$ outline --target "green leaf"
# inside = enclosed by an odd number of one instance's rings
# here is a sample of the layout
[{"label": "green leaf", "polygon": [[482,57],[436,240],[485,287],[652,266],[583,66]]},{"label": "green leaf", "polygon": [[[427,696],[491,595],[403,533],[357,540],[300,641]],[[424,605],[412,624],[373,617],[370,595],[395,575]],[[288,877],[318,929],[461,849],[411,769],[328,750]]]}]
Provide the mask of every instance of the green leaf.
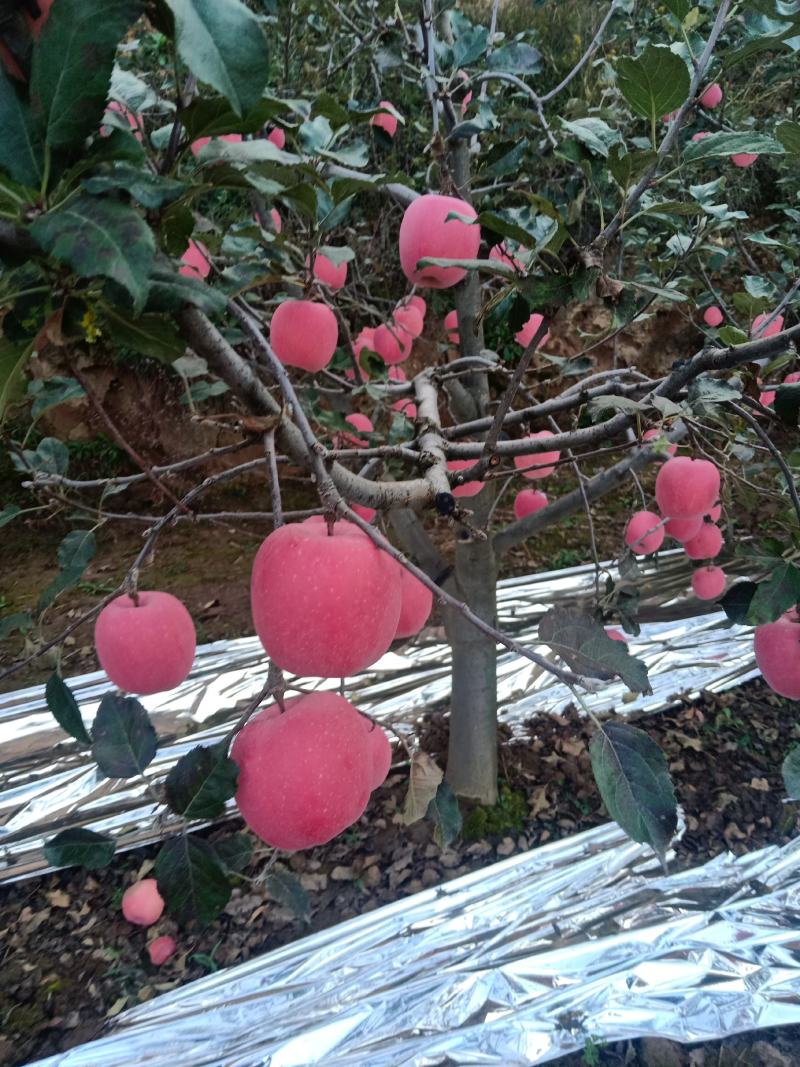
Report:
[{"label": "green leaf", "polygon": [[269,53],[261,22],[240,0],[165,0],[174,15],[176,42],[180,56],[201,82],[205,82],[224,95],[237,115],[243,116],[258,104],[268,80],[269,68]]},{"label": "green leaf", "polygon": [[4,640],[15,632],[26,633],[33,627],[33,618],[29,612],[16,612],[1,619],[0,620],[0,641]]},{"label": "green leaf", "polygon": [[718,379],[705,375],[697,378],[690,384],[687,394],[687,401],[690,407],[703,406],[739,400],[743,391],[740,383]]},{"label": "green leaf", "polygon": [[782,775],[784,784],[788,797],[792,800],[800,800],[800,744],[791,750],[784,759],[782,766]]},{"label": "green leaf", "polygon": [[138,353],[170,364],[184,355],[186,347],[171,319],[165,315],[145,313],[135,318],[127,315],[119,308],[108,306],[105,310],[105,317],[110,335],[116,344],[129,348]]},{"label": "green leaf", "polygon": [[115,841],[103,835],[81,827],[63,830],[44,845],[44,855],[50,865],[56,867],[78,866],[91,870],[106,868],[113,858],[116,847]]},{"label": "green leaf", "polygon": [[0,511],[0,528],[1,528],[14,520],[18,515],[22,513],[22,509],[17,505],[12,503],[4,506]]},{"label": "green leaf", "polygon": [[673,15],[682,23],[691,9],[692,3],[688,0],[664,0],[664,4]]},{"label": "green leaf", "polygon": [[538,73],[541,67],[541,53],[534,47],[526,43],[517,41],[508,43],[493,51],[491,55],[491,66],[493,70],[499,70],[519,74],[533,74]]},{"label": "green leaf", "polygon": [[800,568],[791,563],[783,562],[774,569],[768,579],[758,584],[747,613],[747,622],[752,625],[759,625],[775,621],[786,611],[800,602]]},{"label": "green leaf", "polygon": [[273,100],[263,99],[243,117],[237,115],[224,97],[197,97],[189,106],[181,112],[181,122],[192,141],[201,137],[213,137],[231,133],[252,134],[260,132],[270,119],[285,110],[279,103]]},{"label": "green leaf", "polygon": [[251,836],[246,833],[237,833],[216,842],[214,846],[214,850],[228,872],[233,873],[239,873],[246,868],[252,855],[253,843]]},{"label": "green leaf", "polygon": [[800,156],[800,123],[786,120],[778,124],[775,131],[777,137],[787,154],[791,156]]},{"label": "green leaf", "polygon": [[53,6],[33,53],[31,80],[31,103],[34,116],[41,124],[47,144],[55,148],[80,147],[87,137],[98,131],[106,105],[117,46],[129,26],[142,14],[142,0],[59,0]]},{"label": "green leaf", "polygon": [[154,870],[159,890],[165,900],[167,912],[181,924],[195,919],[202,924],[210,922],[223,910],[231,895],[231,887],[224,868],[214,850],[207,842],[188,835],[182,835],[166,842],[156,857]]},{"label": "green leaf", "polygon": [[16,455],[12,456],[12,460],[16,468],[26,472],[30,470],[47,474],[65,475],[68,470],[69,454],[67,447],[58,438],[48,437],[41,440],[35,451],[23,450],[22,458]]},{"label": "green leaf", "polygon": [[625,190],[644,173],[658,158],[654,150],[630,151],[623,153],[622,146],[617,144],[609,151],[609,168],[615,181]]},{"label": "green leaf", "polygon": [[719,329],[718,334],[721,341],[727,346],[735,346],[748,342],[749,338],[747,334],[735,327],[729,326],[725,326]]},{"label": "green leaf", "polygon": [[34,398],[31,410],[32,419],[36,420],[44,412],[69,400],[84,397],[85,393],[82,386],[74,379],[56,375],[46,379],[34,379],[28,383],[28,396]]},{"label": "green leaf", "polygon": [[87,192],[96,195],[121,190],[128,192],[136,201],[146,208],[156,210],[174,201],[186,193],[187,188],[183,183],[137,167],[128,162],[121,161],[104,168],[102,172],[84,180],[83,185]]},{"label": "green leaf", "polygon": [[762,155],[783,155],[785,150],[781,143],[768,135],[752,132],[743,132],[735,133],[717,132],[695,142],[688,142],[683,151],[685,162],[695,162],[700,160],[718,157],[728,157],[734,154],[747,153]]},{"label": "green leaf", "polygon": [[574,608],[552,608],[541,618],[539,625],[539,638],[553,650],[573,671],[589,677],[607,679],[619,675],[631,691],[647,694],[651,692],[646,665],[628,652],[626,644],[612,639],[607,635],[604,628],[590,616]]},{"label": "green leaf", "polygon": [[792,383],[786,385],[781,385],[777,388],[773,407],[775,412],[784,423],[791,428],[796,429],[798,425],[798,421],[800,414],[800,384]]},{"label": "green leaf", "polygon": [[448,783],[443,781],[438,787],[436,792],[427,809],[427,817],[434,822],[434,841],[442,848],[446,847],[457,838],[461,831],[462,825],[462,817],[457,797]]},{"label": "green leaf", "polygon": [[662,860],[677,827],[677,807],[672,784],[663,753],[647,734],[636,728],[618,722],[607,722],[593,736],[590,743],[590,755],[593,773],[604,803],[610,815],[633,841],[650,845]]},{"label": "green leaf", "polygon": [[489,35],[486,27],[473,25],[463,16],[460,17],[458,34],[452,46],[453,64],[456,68],[470,65],[483,55],[487,48]]},{"label": "green leaf", "polygon": [[212,746],[198,746],[181,757],[169,772],[165,782],[165,795],[167,804],[173,812],[184,815],[188,819],[216,819],[225,812],[225,801],[235,796],[238,773],[238,765],[228,757],[225,746],[219,744]]},{"label": "green leaf", "polygon": [[99,706],[91,731],[93,740],[92,754],[101,772],[109,778],[129,778],[141,774],[155,756],[157,745],[157,735],[142,704],[134,698],[111,693],[104,696]]},{"label": "green leaf", "polygon": [[153,262],[155,247],[152,231],[134,208],[116,200],[96,198],[87,194],[80,194],[62,207],[41,216],[30,227],[31,235],[46,253],[67,264],[81,277],[105,276],[114,280],[130,294],[137,310],[141,310],[147,298],[149,286],[148,276]]},{"label": "green leaf", "polygon": [[424,817],[443,779],[442,771],[428,754],[421,750],[416,750],[412,756],[409,775],[409,784],[401,820],[406,825],[410,825]]},{"label": "green leaf", "polygon": [[191,304],[210,314],[218,314],[225,310],[227,302],[225,295],[196,278],[181,275],[171,267],[158,265],[150,277],[150,289],[147,306],[148,311],[176,312],[186,304]]},{"label": "green leaf", "polygon": [[277,866],[264,878],[264,887],[272,899],[282,906],[286,908],[298,919],[304,923],[309,923],[311,907],[309,896],[296,875],[283,866]]},{"label": "green leaf", "polygon": [[26,186],[40,187],[42,176],[42,149],[41,140],[34,126],[29,106],[13,79],[7,76],[4,69],[0,67],[0,129],[2,133],[0,140],[0,167],[6,171],[12,179]]},{"label": "green leaf", "polygon": [[742,581],[734,584],[719,601],[726,615],[731,622],[742,625],[747,624],[747,617],[752,600],[757,589],[756,583],[748,581]]},{"label": "green leaf", "polygon": [[621,141],[621,135],[618,130],[613,129],[601,119],[594,117],[588,117],[569,121],[563,118],[559,120],[564,131],[572,135],[587,147],[592,152],[605,158],[609,157],[610,148]]},{"label": "green leaf", "polygon": [[91,745],[91,739],[83,721],[78,704],[68,687],[57,673],[52,673],[47,682],[45,690],[47,706],[62,729],[82,744],[87,746]]},{"label": "green leaf", "polygon": [[638,58],[620,58],[616,67],[619,87],[632,109],[653,124],[660,118],[680,107],[688,97],[691,83],[688,69],[684,61],[668,49],[649,45]]},{"label": "green leaf", "polygon": [[21,347],[9,339],[0,337],[0,424],[4,419],[10,406],[24,394],[23,381],[23,374],[25,367],[31,356],[31,345]]},{"label": "green leaf", "polygon": [[59,565],[62,569],[77,568],[84,570],[96,553],[96,539],[92,530],[73,530],[64,537],[59,546],[57,556]]}]

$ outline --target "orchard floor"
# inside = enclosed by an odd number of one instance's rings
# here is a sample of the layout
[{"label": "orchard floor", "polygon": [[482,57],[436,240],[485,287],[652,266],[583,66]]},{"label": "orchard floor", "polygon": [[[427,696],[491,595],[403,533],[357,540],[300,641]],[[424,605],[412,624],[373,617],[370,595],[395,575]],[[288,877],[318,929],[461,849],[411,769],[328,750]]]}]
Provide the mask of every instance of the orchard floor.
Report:
[{"label": "orchard floor", "polygon": [[[311,918],[306,923],[269,898],[255,880],[260,864],[251,862],[222,917],[200,933],[179,932],[169,920],[158,923],[157,932],[177,935],[179,954],[158,970],[150,965],[143,950],[149,935],[123,921],[118,902],[124,887],[150,871],[156,847],[123,854],[103,874],[68,870],[5,887],[0,895],[0,1065],[15,1067],[98,1036],[107,1018],[216,969],[240,963],[302,936],[487,865],[509,855],[597,825],[607,819],[592,779],[587,744],[592,728],[570,708],[561,715],[531,721],[526,743],[505,743],[501,749],[502,800],[497,808],[466,811],[464,836],[445,850],[434,844],[427,822],[404,828],[396,818],[403,804],[408,774],[400,757],[357,826],[326,846],[290,856],[286,861],[308,894]],[[639,720],[666,753],[688,824],[673,861],[680,867],[694,866],[727,849],[739,854],[771,844],[784,844],[800,830],[797,807],[784,803],[779,769],[786,753],[800,738],[795,707],[756,682],[721,695],[706,694],[698,702]],[[800,1026],[690,1048],[652,1040],[589,1047],[585,1053],[559,1061],[569,1065],[639,1065],[649,1067],[789,1067],[800,1062]],[[444,759],[447,721],[438,713],[426,723],[422,741],[427,752]],[[214,840],[242,829],[233,821],[207,832]]]}]

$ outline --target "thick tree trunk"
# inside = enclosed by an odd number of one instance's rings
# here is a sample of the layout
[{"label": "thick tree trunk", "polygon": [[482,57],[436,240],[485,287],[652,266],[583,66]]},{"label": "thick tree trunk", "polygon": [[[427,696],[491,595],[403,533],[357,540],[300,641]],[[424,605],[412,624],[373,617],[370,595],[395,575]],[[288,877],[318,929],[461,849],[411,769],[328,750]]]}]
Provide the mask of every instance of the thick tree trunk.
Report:
[{"label": "thick tree trunk", "polygon": [[[497,802],[497,719],[496,646],[455,610],[445,609],[445,627],[452,654],[452,690],[448,758],[446,778],[456,794],[491,805]],[[496,625],[496,568],[491,538],[484,541],[470,537],[457,541],[455,570],[449,589],[486,621]],[[469,505],[474,505],[476,526],[483,527],[494,496],[492,488],[487,488],[477,497],[468,499]]]}]

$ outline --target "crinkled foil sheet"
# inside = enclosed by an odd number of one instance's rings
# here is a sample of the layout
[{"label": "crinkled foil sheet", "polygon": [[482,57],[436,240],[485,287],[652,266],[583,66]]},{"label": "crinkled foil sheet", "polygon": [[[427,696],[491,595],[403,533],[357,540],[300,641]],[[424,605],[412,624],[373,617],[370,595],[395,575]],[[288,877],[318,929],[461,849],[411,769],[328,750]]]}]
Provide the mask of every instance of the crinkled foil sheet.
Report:
[{"label": "crinkled foil sheet", "polygon": [[513,1067],[544,1063],[582,1047],[589,1036],[594,1042],[655,1034],[688,1043],[800,1020],[800,890],[797,872],[800,842],[735,858],[724,854],[701,868],[663,876],[643,848],[625,840],[618,828],[607,825],[521,855],[366,914],[169,993],[119,1016],[108,1036],[39,1062],[39,1067],[199,1067],[212,1064],[231,1067],[463,1067],[474,1065]]},{"label": "crinkled foil sheet", "polygon": [[[143,780],[121,781],[102,777],[87,752],[81,750],[58,728],[46,706],[42,685],[0,696],[0,883],[43,873],[48,867],[41,848],[46,839],[65,827],[82,826],[115,836],[120,850],[156,841],[176,824],[172,816],[157,813]],[[685,618],[689,570],[683,552],[664,554],[647,581],[648,592],[662,615],[675,615],[673,620],[644,624],[640,638],[630,640],[631,650],[647,661],[654,694],[633,699],[621,683],[607,683],[585,699],[592,710],[657,711],[673,704],[677,697],[694,695],[702,689],[720,690],[755,676],[751,633],[745,628],[729,627],[721,613]],[[190,679],[170,693],[143,699],[160,737],[158,754],[145,773],[148,782],[161,780],[177,759],[197,744],[219,741],[237,720],[243,705],[256,696],[266,682],[267,664],[258,640],[250,638],[209,644],[200,648]],[[423,713],[449,697],[449,647],[434,637],[386,655],[371,670],[351,680],[347,695],[366,711],[413,735]],[[587,566],[504,580],[497,589],[500,627],[547,655],[548,648],[536,645],[536,622],[554,604],[579,604],[593,593],[594,567]],[[559,711],[572,699],[569,691],[548,673],[512,653],[503,653],[498,662],[500,714],[521,741],[526,735],[524,724],[531,716]],[[68,680],[88,726],[109,684],[103,673],[94,673]],[[304,678],[305,688],[336,683]]]},{"label": "crinkled foil sheet", "polygon": [[[532,1065],[551,1061],[593,1042],[656,1034],[685,1042],[717,1039],[736,1032],[800,1022],[800,841],[739,857],[721,855],[702,867],[665,876],[647,848],[628,841],[615,825],[608,824],[515,857],[333,927],[159,997],[116,1018],[105,1037],[39,1062],[39,1067],[219,1066],[230,1067],[447,1067]],[[61,826],[81,824],[115,834],[122,848],[156,840],[170,825],[156,825],[143,788],[99,778],[86,758],[52,728],[40,686],[0,700],[0,835],[7,865],[0,878],[18,879],[45,871],[41,837]],[[631,647],[648,661],[654,695],[625,701],[622,688],[610,684],[587,698],[591,708],[658,711],[703,689],[722,690],[755,676],[751,634],[715,614],[687,618],[683,598],[688,576],[683,560],[667,557],[654,580],[665,621],[648,623]],[[265,663],[256,641],[245,640],[205,646],[187,683],[168,697],[147,700],[162,742],[148,775],[157,779],[190,746],[221,737],[265,679]],[[414,733],[423,711],[448,697],[448,650],[431,640],[387,656],[351,686],[351,696],[368,711]],[[499,589],[500,624],[534,643],[537,619],[553,603],[580,603],[592,591],[593,569],[585,567],[502,582]],[[562,708],[570,694],[527,662],[505,653],[498,663],[503,716],[521,743],[528,718]],[[101,674],[71,680],[88,724],[107,686]]]}]

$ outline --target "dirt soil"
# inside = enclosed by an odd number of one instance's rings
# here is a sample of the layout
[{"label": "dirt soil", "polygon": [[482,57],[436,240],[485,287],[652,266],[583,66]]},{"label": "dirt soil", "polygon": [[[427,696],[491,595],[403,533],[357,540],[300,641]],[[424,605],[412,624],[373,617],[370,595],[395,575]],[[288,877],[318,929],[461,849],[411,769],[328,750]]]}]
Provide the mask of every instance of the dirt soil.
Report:
[{"label": "dirt soil", "polygon": [[[121,1011],[215,970],[240,963],[295,939],[490,864],[515,853],[583,830],[608,820],[592,779],[587,744],[592,728],[570,708],[561,715],[530,721],[528,742],[502,745],[502,798],[497,808],[466,811],[463,836],[444,850],[434,842],[427,821],[407,828],[397,823],[407,784],[407,765],[400,756],[359,823],[328,845],[289,856],[286,862],[308,894],[311,918],[305,923],[267,895],[256,879],[265,860],[254,860],[240,878],[224,914],[202,932],[182,931],[166,918],[148,931],[133,928],[122,918],[119,903],[124,888],[150,872],[156,847],[121,854],[103,875],[72,869],[5,887],[0,902],[0,943],[4,947],[0,978],[0,1065],[14,1067],[99,1036],[106,1021]],[[665,751],[687,821],[686,833],[677,846],[675,867],[694,866],[725,850],[738,854],[790,840],[800,828],[797,807],[783,803],[780,767],[787,750],[800,739],[796,708],[756,682],[738,690],[711,696],[656,716],[635,718]],[[800,1027],[773,1034],[757,1034],[692,1049],[643,1041],[591,1048],[567,1064],[640,1064],[644,1067],[786,1067],[800,1063]],[[148,963],[145,942],[165,932],[178,937],[178,955],[157,970]],[[440,713],[428,719],[421,738],[426,751],[443,761],[447,737],[447,719]],[[232,821],[207,832],[214,841],[241,830],[241,822]]]}]

